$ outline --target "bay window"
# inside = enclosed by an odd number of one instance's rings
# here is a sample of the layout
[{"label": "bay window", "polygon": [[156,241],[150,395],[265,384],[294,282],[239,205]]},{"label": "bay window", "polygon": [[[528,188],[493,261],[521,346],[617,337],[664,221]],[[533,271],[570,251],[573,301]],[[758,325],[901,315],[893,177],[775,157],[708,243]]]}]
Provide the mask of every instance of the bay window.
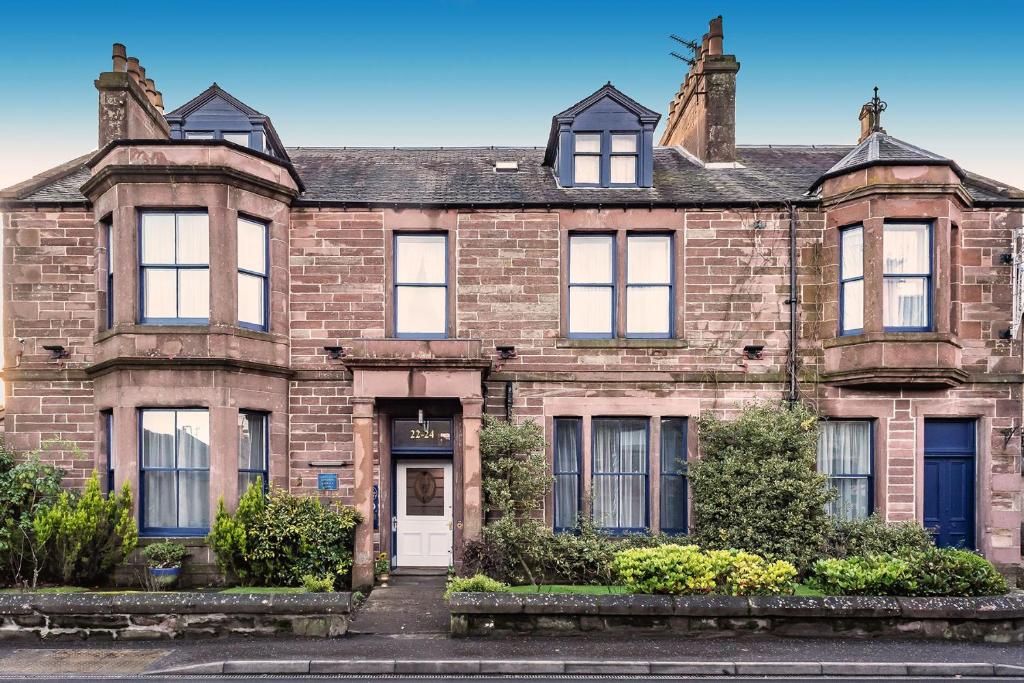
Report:
[{"label": "bay window", "polygon": [[927,223],[885,222],[883,230],[883,326],[888,331],[928,331],[931,327],[931,225]]},{"label": "bay window", "polygon": [[262,412],[241,410],[239,414],[238,489],[239,498],[259,479],[265,491],[269,488],[268,456],[269,452],[269,414]]},{"label": "bay window", "polygon": [[851,226],[840,231],[840,289],[839,293],[840,311],[840,325],[841,335],[857,334],[863,331],[864,313],[863,226]]},{"label": "bay window", "polygon": [[872,487],[873,476],[872,457],[872,423],[867,420],[828,420],[820,422],[819,429],[817,460],[818,471],[829,477],[829,482],[837,491],[837,498],[827,505],[828,513],[839,519],[851,520],[865,518],[871,514],[873,494]]},{"label": "bay window", "polygon": [[140,265],[141,315],[143,323],[168,324],[204,324],[208,322],[210,308],[209,285],[209,221],[206,212],[144,212],[141,217],[140,233],[141,251]]},{"label": "bay window", "polygon": [[615,317],[614,238],[609,235],[572,235],[569,242],[568,323],[570,336],[582,338],[612,338],[615,331]]},{"label": "bay window", "polygon": [[446,337],[448,321],[448,283],[447,236],[443,234],[396,234],[394,242],[394,328],[396,337],[428,339]]},{"label": "bay window", "polygon": [[595,525],[601,529],[618,532],[643,531],[648,525],[648,420],[636,418],[593,418],[592,423],[592,515]]},{"label": "bay window", "polygon": [[666,338],[672,335],[672,238],[667,235],[634,235],[627,236],[626,315],[626,337],[645,337]]},{"label": "bay window", "polygon": [[573,530],[579,524],[581,484],[581,443],[582,437],[581,418],[555,418],[554,423],[554,461],[553,465],[554,485],[554,531]]},{"label": "bay window", "polygon": [[106,328],[111,329],[114,325],[114,277],[115,251],[115,239],[112,220],[103,224],[107,244],[106,254],[107,258],[106,263],[106,287],[107,291],[106,302]]},{"label": "bay window", "polygon": [[687,466],[687,418],[670,417],[661,419],[660,460],[660,531],[671,534],[688,534],[688,489]]},{"label": "bay window", "polygon": [[250,329],[263,330],[268,329],[268,244],[266,224],[239,216],[237,223],[237,261],[238,275],[237,312],[239,325]]},{"label": "bay window", "polygon": [[210,524],[210,433],[209,412],[205,409],[183,409],[144,409],[140,411],[140,486],[141,532],[152,535],[205,535]]}]

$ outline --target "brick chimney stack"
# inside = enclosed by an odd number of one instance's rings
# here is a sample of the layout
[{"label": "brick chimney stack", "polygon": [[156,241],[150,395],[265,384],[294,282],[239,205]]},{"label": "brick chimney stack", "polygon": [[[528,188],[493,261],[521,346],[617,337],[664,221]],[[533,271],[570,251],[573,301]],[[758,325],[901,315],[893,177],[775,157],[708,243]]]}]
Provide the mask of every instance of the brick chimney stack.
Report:
[{"label": "brick chimney stack", "polygon": [[709,21],[709,29],[694,52],[694,62],[677,94],[670,104],[666,129],[659,144],[666,146],[681,146],[709,166],[719,165],[732,166],[736,161],[735,126],[735,109],[736,75],[740,66],[734,55],[723,54],[724,38],[721,15]]},{"label": "brick chimney stack", "polygon": [[124,44],[114,43],[112,53],[112,71],[100,73],[95,85],[99,93],[99,124],[98,141],[101,148],[112,141],[120,139],[170,139],[170,130],[164,117],[162,95],[156,90],[155,81],[145,76],[145,70],[136,57],[129,57]]}]

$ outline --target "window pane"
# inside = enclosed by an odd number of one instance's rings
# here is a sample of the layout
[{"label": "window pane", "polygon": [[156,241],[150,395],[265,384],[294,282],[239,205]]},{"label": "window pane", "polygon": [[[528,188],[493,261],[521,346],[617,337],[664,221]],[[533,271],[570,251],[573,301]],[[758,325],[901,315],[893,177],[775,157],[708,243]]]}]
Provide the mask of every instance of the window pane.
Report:
[{"label": "window pane", "polygon": [[179,281],[179,309],[178,318],[192,318],[207,319],[209,315],[209,270],[205,269],[186,269],[178,271]]},{"label": "window pane", "polygon": [[183,471],[178,473],[178,526],[182,528],[209,528],[210,518],[209,471]]},{"label": "window pane", "polygon": [[621,529],[639,529],[646,526],[647,495],[647,447],[646,420],[630,419],[594,419],[592,423],[593,473],[593,506],[595,522],[599,527]]},{"label": "window pane", "polygon": [[238,321],[261,326],[265,325],[264,315],[265,311],[264,304],[264,279],[259,277],[243,273],[238,273]]},{"label": "window pane", "polygon": [[177,415],[178,425],[178,466],[184,468],[209,468],[209,413],[205,410],[193,410],[191,411],[178,411]]},{"label": "window pane", "polygon": [[266,438],[266,426],[267,416],[263,414],[241,412],[240,417],[238,468],[260,470],[265,469]]},{"label": "window pane", "polygon": [[660,503],[660,525],[662,529],[674,531],[688,531],[686,461],[686,436],[687,422],[685,418],[666,418],[661,421],[661,446],[660,450],[661,472]]},{"label": "window pane", "polygon": [[145,492],[145,506],[143,527],[171,528],[177,527],[176,474],[172,471],[150,471],[142,473]]},{"label": "window pane", "polygon": [[173,468],[175,464],[175,411],[146,410],[142,414],[142,467],[147,468]]},{"label": "window pane", "polygon": [[106,227],[107,247],[107,263],[108,273],[112,275],[114,273],[117,254],[117,247],[113,225],[107,223]]},{"label": "window pane", "polygon": [[600,184],[600,156],[574,156],[574,180],[575,184]]},{"label": "window pane", "polygon": [[556,529],[574,528],[577,524],[579,512],[579,456],[580,452],[579,433],[579,421],[575,419],[555,419],[554,468],[555,475],[554,494],[554,502],[555,508],[554,525]]},{"label": "window pane", "polygon": [[258,480],[263,479],[262,474],[253,472],[238,472],[238,495],[240,499],[243,496],[250,486],[256,484]]},{"label": "window pane", "polygon": [[601,134],[575,134],[575,153],[601,153]]},{"label": "window pane", "polygon": [[869,478],[831,478],[830,483],[837,491],[837,498],[827,505],[827,512],[831,515],[840,519],[852,520],[865,518],[871,515],[869,496]]},{"label": "window pane", "polygon": [[685,472],[687,458],[686,445],[686,438],[687,420],[683,418],[664,418],[661,423],[661,446],[660,461],[662,475]]},{"label": "window pane", "polygon": [[174,263],[175,255],[175,222],[173,214],[142,214],[142,263],[168,264]]},{"label": "window pane", "polygon": [[863,329],[863,280],[856,280],[841,284],[843,291],[843,309],[842,316],[844,332]]},{"label": "window pane", "polygon": [[613,134],[611,137],[611,151],[614,153],[635,153],[637,150],[637,136],[634,134]]},{"label": "window pane", "polygon": [[266,275],[266,228],[264,224],[239,217],[238,224],[238,268]]},{"label": "window pane", "polygon": [[832,475],[866,475],[870,473],[870,444],[871,424],[865,420],[830,420],[820,422],[818,444],[818,468],[821,473]]},{"label": "window pane", "polygon": [[211,132],[185,132],[185,139],[203,140],[214,139],[214,134]]},{"label": "window pane", "polygon": [[209,264],[209,246],[208,215],[204,213],[183,213],[177,215],[177,264]]},{"label": "window pane", "polygon": [[612,334],[612,295],[613,289],[609,287],[586,287],[574,286],[569,289],[569,333],[584,334]]},{"label": "window pane", "polygon": [[574,235],[570,239],[569,272],[569,283],[591,284],[612,282],[613,262],[613,238],[607,235],[591,236]]},{"label": "window pane", "polygon": [[883,294],[883,327],[928,327],[926,278],[892,278],[886,277],[884,281]]},{"label": "window pane", "polygon": [[671,255],[671,239],[668,235],[645,236],[632,235],[627,238],[627,275],[629,284],[669,284],[671,279],[670,271]]},{"label": "window pane", "polygon": [[636,184],[636,172],[637,158],[634,156],[612,156],[610,159],[610,182],[621,184]]},{"label": "window pane", "polygon": [[668,335],[670,331],[670,289],[666,287],[644,286],[646,287],[628,287],[626,294],[626,331],[630,334],[661,334]]},{"label": "window pane", "polygon": [[446,280],[446,237],[442,235],[400,235],[396,237],[395,271],[396,283],[444,284]]},{"label": "window pane", "polygon": [[852,228],[841,231],[842,247],[842,255],[841,278],[846,279],[863,276],[863,228]]},{"label": "window pane", "polygon": [[176,271],[171,269],[158,269],[146,268],[144,272],[144,286],[145,290],[144,311],[144,316],[148,318],[177,318],[176,294],[177,288]]},{"label": "window pane", "polygon": [[222,135],[224,140],[245,146],[249,146],[249,132],[224,132]]},{"label": "window pane", "polygon": [[594,455],[594,473],[645,473],[647,469],[647,419],[608,419],[602,418],[592,420]]},{"label": "window pane", "polygon": [[445,287],[396,287],[396,332],[402,334],[444,334],[446,330],[446,317],[447,293]]},{"label": "window pane", "polygon": [[930,272],[929,245],[929,226],[925,224],[885,224],[884,229],[883,247],[884,251],[884,274],[926,274]]}]

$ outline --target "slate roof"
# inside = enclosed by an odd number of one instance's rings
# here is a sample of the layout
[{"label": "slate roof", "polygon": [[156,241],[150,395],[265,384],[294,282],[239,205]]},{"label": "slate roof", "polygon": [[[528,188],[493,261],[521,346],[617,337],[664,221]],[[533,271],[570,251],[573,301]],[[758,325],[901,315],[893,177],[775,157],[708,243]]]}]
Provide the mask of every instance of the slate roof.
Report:
[{"label": "slate roof", "polygon": [[265,115],[239,100],[226,91],[214,82],[207,89],[180,106],[164,115],[168,118],[182,118],[215,97],[219,96],[246,115],[256,117],[267,117]]},{"label": "slate roof", "polygon": [[[850,146],[738,146],[739,169],[707,169],[678,148],[658,147],[654,148],[654,187],[633,189],[559,188],[550,168],[542,165],[545,150],[539,147],[419,148],[289,148],[290,159],[307,187],[297,202],[358,205],[497,206],[692,205],[751,205],[809,198],[806,190],[858,149]],[[89,176],[84,157],[4,192],[7,198],[39,203],[86,202],[78,189]],[[992,202],[1022,201],[1024,196],[1019,190],[972,173],[965,173],[965,184],[976,200]],[[495,173],[495,161],[518,161],[517,173]]]},{"label": "slate roof", "polygon": [[811,190],[815,190],[818,184],[828,178],[873,165],[948,165],[962,178],[966,176],[955,161],[898,139],[883,132],[874,132],[857,145],[837,163],[820,177]]}]

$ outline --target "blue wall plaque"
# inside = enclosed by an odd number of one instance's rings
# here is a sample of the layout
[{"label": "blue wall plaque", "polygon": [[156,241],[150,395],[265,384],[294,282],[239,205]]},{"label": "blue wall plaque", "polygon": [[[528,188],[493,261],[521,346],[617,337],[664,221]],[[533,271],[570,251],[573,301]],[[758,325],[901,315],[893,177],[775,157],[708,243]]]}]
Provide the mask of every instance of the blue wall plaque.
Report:
[{"label": "blue wall plaque", "polygon": [[319,473],[317,479],[318,490],[329,490],[333,491],[338,489],[338,478],[336,473]]}]

